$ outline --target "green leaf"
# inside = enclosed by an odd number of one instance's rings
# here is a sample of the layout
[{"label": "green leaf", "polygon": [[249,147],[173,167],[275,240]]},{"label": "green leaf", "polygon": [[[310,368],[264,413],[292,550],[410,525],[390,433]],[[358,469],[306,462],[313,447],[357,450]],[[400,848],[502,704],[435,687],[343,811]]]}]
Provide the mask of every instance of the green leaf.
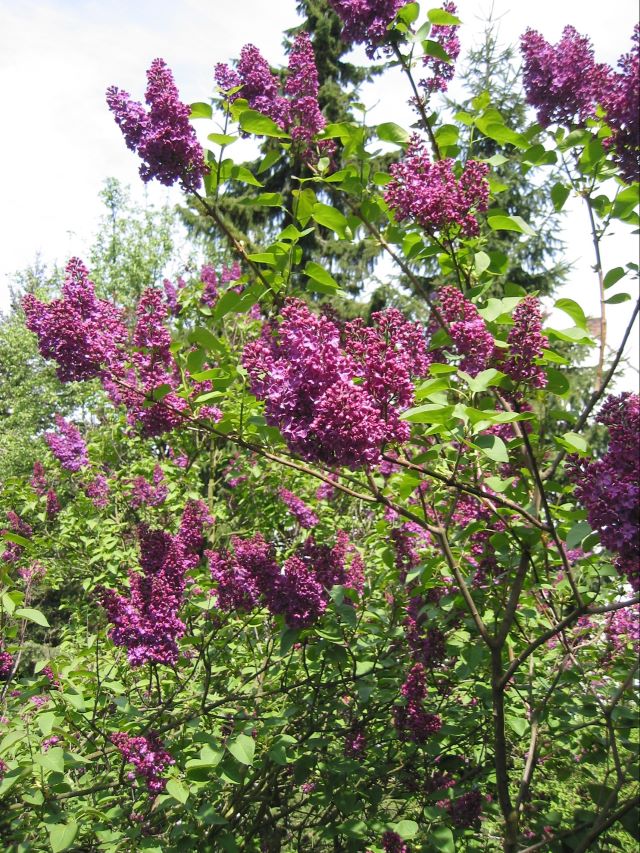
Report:
[{"label": "green leaf", "polygon": [[580,435],[573,432],[567,432],[561,437],[556,437],[556,441],[567,450],[571,453],[576,453],[582,456],[588,455],[588,442]]},{"label": "green leaf", "polygon": [[195,328],[189,335],[189,342],[199,344],[208,350],[219,350],[221,345],[215,335],[208,329],[205,327],[201,326]]},{"label": "green leaf", "polygon": [[536,232],[519,216],[511,216],[502,214],[496,215],[489,215],[487,220],[490,228],[494,231],[512,231],[530,236],[534,236]]},{"label": "green leaf", "polygon": [[524,735],[527,730],[528,725],[526,720],[522,718],[512,717],[507,717],[506,720],[508,726],[520,737]]},{"label": "green leaf", "polygon": [[614,295],[606,299],[605,302],[608,304],[619,304],[631,300],[631,296],[628,292],[623,292]]},{"label": "green leaf", "polygon": [[410,2],[400,8],[397,15],[398,19],[409,25],[417,20],[420,8],[418,2]]},{"label": "green leaf", "polygon": [[422,43],[422,48],[425,55],[434,57],[446,63],[451,63],[452,59],[451,58],[444,49],[439,42],[429,39],[425,39]]},{"label": "green leaf", "polygon": [[19,545],[23,547],[29,548],[32,544],[30,540],[18,534],[9,531],[5,531],[0,534],[0,538],[14,543]]},{"label": "green leaf", "polygon": [[229,744],[227,748],[236,760],[245,765],[250,765],[253,763],[255,750],[255,741],[250,737],[241,733],[234,741]]},{"label": "green leaf", "polygon": [[346,218],[342,212],[336,208],[320,202],[316,202],[313,207],[312,218],[319,224],[330,229],[339,234],[340,238],[344,238],[348,223]]},{"label": "green leaf", "polygon": [[60,747],[54,746],[47,751],[35,756],[36,762],[45,769],[60,773],[64,772],[64,750]]},{"label": "green leaf", "polygon": [[561,211],[566,201],[570,194],[570,188],[560,183],[556,183],[551,190],[551,197],[554,208],[556,212]]},{"label": "green leaf", "polygon": [[452,831],[448,827],[440,826],[434,829],[430,836],[430,842],[435,846],[438,851],[442,851],[442,853],[455,853],[455,845]]},{"label": "green leaf", "polygon": [[403,128],[394,122],[387,122],[378,125],[376,129],[377,135],[380,140],[389,142],[401,146],[407,145],[411,135]]},{"label": "green leaf", "polygon": [[403,420],[409,421],[413,423],[430,424],[444,424],[450,420],[454,411],[454,406],[449,406],[438,404],[427,404],[420,406],[411,408],[405,411],[400,417]]},{"label": "green leaf", "polygon": [[55,824],[49,827],[49,839],[53,853],[59,853],[69,848],[73,843],[78,831],[78,824],[72,820],[68,823],[64,824]]},{"label": "green leaf", "polygon": [[440,8],[435,8],[428,11],[427,14],[428,19],[432,24],[441,25],[459,25],[463,22],[458,17]]},{"label": "green leaf", "polygon": [[568,533],[565,541],[568,548],[573,549],[580,545],[587,536],[592,532],[592,528],[587,521],[583,520],[578,522],[572,526]]},{"label": "green leaf", "polygon": [[166,788],[167,791],[174,799],[183,804],[185,803],[189,797],[189,790],[184,784],[177,779],[172,778],[167,781]]},{"label": "green leaf", "polygon": [[223,146],[229,145],[236,141],[239,137],[234,135],[215,133],[210,133],[207,138],[211,141],[218,145]]},{"label": "green leaf", "polygon": [[501,381],[506,375],[502,372],[493,368],[489,368],[480,372],[474,377],[459,371],[461,376],[465,379],[472,393],[479,393],[486,390],[490,387],[500,385]]},{"label": "green leaf", "polygon": [[15,616],[22,618],[35,623],[43,627],[50,627],[46,617],[41,611],[33,608],[19,608],[15,610]]},{"label": "green leaf", "polygon": [[239,122],[240,126],[245,132],[263,136],[267,136],[279,138],[291,138],[271,118],[252,109],[246,109],[241,113]]},{"label": "green leaf", "polygon": [[571,299],[565,298],[560,298],[554,304],[554,306],[570,316],[573,320],[576,326],[583,330],[587,330],[587,319],[582,308],[578,303]]},{"label": "green leaf", "polygon": [[491,265],[491,258],[485,251],[481,251],[474,254],[474,267],[476,275],[479,276]]},{"label": "green leaf", "polygon": [[560,396],[564,395],[568,392],[570,387],[569,382],[565,374],[554,368],[548,367],[546,371],[548,381],[546,388],[547,391]]},{"label": "green leaf", "polygon": [[220,298],[217,302],[214,309],[214,317],[216,320],[220,319],[239,305],[241,295],[232,290],[227,290]]},{"label": "green leaf", "polygon": [[474,440],[473,444],[480,449],[482,453],[492,460],[497,462],[508,463],[509,459],[507,449],[504,442],[499,436],[491,435],[479,435]]},{"label": "green leaf", "polygon": [[328,293],[335,293],[340,290],[338,283],[335,280],[321,265],[310,261],[302,272],[316,284],[307,288],[315,292]]},{"label": "green leaf", "polygon": [[204,118],[208,119],[212,119],[212,107],[210,104],[202,102],[197,102],[190,105],[191,110],[190,119]]},{"label": "green leaf", "polygon": [[394,825],[394,831],[404,840],[413,838],[417,833],[419,828],[417,823],[412,820],[402,820]]},{"label": "green leaf", "polygon": [[263,185],[251,172],[248,168],[240,165],[234,165],[231,169],[230,174],[230,178],[239,182],[258,187],[262,187]]}]

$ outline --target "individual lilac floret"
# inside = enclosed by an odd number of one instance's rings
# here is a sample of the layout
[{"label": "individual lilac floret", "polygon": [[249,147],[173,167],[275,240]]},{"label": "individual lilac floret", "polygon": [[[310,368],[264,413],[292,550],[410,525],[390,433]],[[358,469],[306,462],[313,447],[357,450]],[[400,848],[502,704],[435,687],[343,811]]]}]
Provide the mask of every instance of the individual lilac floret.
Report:
[{"label": "individual lilac floret", "polygon": [[632,39],[632,48],[630,52],[622,56],[618,63],[619,72],[611,72],[601,98],[602,105],[606,113],[606,121],[613,131],[612,137],[604,140],[604,145],[614,150],[614,156],[620,167],[624,179],[629,183],[640,180],[640,123],[638,119],[640,112],[640,24],[636,24]]},{"label": "individual lilac floret", "polygon": [[404,4],[404,0],[329,0],[329,4],[334,10],[343,22],[342,38],[345,42],[355,44],[366,44],[367,55],[372,59],[377,49],[386,39],[388,26],[394,19],[400,7]]},{"label": "individual lilac floret", "polygon": [[108,497],[110,490],[108,480],[104,474],[98,474],[93,480],[88,483],[85,489],[85,494],[89,497],[96,508],[101,509],[105,508],[108,504]]},{"label": "individual lilac floret", "polygon": [[197,140],[195,132],[189,121],[190,107],[180,101],[171,71],[162,59],[155,59],[147,72],[148,83],[145,97],[149,110],[145,111],[141,104],[131,100],[128,93],[113,87],[107,89],[107,102],[124,136],[128,147],[137,152],[143,162],[140,168],[140,175],[145,182],[155,178],[165,185],[171,185],[179,180],[184,190],[195,192],[201,185],[203,176],[209,171],[204,161],[203,151]]},{"label": "individual lilac floret", "polygon": [[121,361],[121,347],[127,337],[127,331],[122,318],[122,312],[111,303],[96,298],[93,284],[88,277],[88,270],[78,258],[72,258],[67,264],[61,297],[44,304],[32,294],[27,294],[22,301],[28,328],[37,335],[39,350],[43,357],[57,361],[57,375],[62,382],[85,380],[101,375],[103,369]]},{"label": "individual lilac floret", "polygon": [[486,368],[494,353],[494,341],[484,321],[473,304],[463,296],[461,292],[452,286],[444,286],[439,292],[442,314],[449,327],[449,335],[457,351],[463,357],[459,368],[474,377]]},{"label": "individual lilac floret", "polygon": [[575,124],[584,124],[588,118],[595,116],[595,108],[600,99],[608,74],[607,66],[595,63],[593,48],[589,38],[581,35],[571,26],[565,26],[561,40],[554,46],[548,43],[541,34],[531,29],[527,30],[521,38],[521,50],[524,61],[523,81],[528,103],[536,109],[538,121],[544,128],[553,123],[570,125]]},{"label": "individual lilac floret", "polygon": [[62,467],[72,472],[76,472],[89,464],[87,447],[78,428],[59,415],[55,415],[55,420],[59,432],[45,432],[45,440],[54,455],[59,461]]},{"label": "individual lilac floret", "polygon": [[162,775],[168,766],[173,765],[175,761],[155,734],[150,732],[147,736],[132,736],[122,732],[117,732],[111,735],[111,740],[121,753],[125,762],[133,765],[135,769],[127,774],[129,780],[134,782],[136,775],[143,777],[150,793],[158,794],[165,790],[166,780]]},{"label": "individual lilac floret", "polygon": [[615,565],[618,570],[637,591],[640,586],[640,395],[626,392],[618,396],[609,396],[596,419],[609,428],[609,447],[600,460],[571,458],[567,466],[570,479],[575,483],[575,497],[587,510],[587,519],[591,527],[599,532],[602,545],[617,555]]},{"label": "individual lilac floret", "polygon": [[411,220],[431,234],[442,233],[449,237],[458,233],[468,237],[475,236],[480,232],[476,214],[488,210],[489,186],[486,178],[489,168],[487,164],[471,160],[467,161],[459,178],[454,174],[454,160],[448,159],[431,162],[425,142],[415,134],[409,143],[406,153],[400,161],[391,165],[389,170],[392,178],[385,191],[385,200],[393,210],[398,221]]},{"label": "individual lilac floret", "polygon": [[315,512],[301,499],[287,489],[281,488],[279,491],[279,498],[285,503],[302,528],[311,529],[319,523],[319,519]]},{"label": "individual lilac floret", "polygon": [[542,333],[542,325],[540,305],[539,301],[533,296],[527,296],[518,304],[513,313],[513,326],[508,335],[509,352],[505,362],[501,366],[502,370],[517,383],[526,383],[535,388],[544,388],[547,382],[546,374],[543,368],[535,363],[542,355],[545,348],[548,344],[548,340]]},{"label": "individual lilac floret", "polygon": [[[434,56],[426,55],[422,59],[423,67],[429,71],[429,77],[421,80],[420,84],[429,94],[438,91],[445,92],[455,73],[455,62],[459,56],[461,44],[458,35],[459,24],[436,24],[431,28],[429,39],[436,42],[444,51],[452,62],[447,62]],[[457,8],[454,2],[447,2],[443,3],[442,10],[454,16],[457,14]]]},{"label": "individual lilac floret", "polygon": [[394,723],[400,739],[423,743],[433,734],[440,730],[442,723],[439,715],[427,713],[423,707],[423,702],[426,696],[426,675],[424,666],[420,663],[416,663],[410,671],[401,689],[401,693],[405,700],[405,704],[394,706]]}]

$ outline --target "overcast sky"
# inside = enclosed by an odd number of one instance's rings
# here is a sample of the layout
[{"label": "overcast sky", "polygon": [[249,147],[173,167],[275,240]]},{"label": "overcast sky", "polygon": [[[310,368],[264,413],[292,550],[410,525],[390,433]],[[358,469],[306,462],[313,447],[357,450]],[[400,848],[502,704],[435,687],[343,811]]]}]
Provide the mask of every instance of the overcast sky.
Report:
[{"label": "overcast sky", "polygon": [[[294,0],[243,0],[233,3],[217,0],[0,0],[0,81],[5,119],[0,148],[3,175],[0,214],[0,309],[7,304],[9,276],[33,262],[38,252],[45,262],[65,263],[70,255],[85,255],[101,211],[97,195],[106,177],[113,176],[130,185],[138,199],[145,193],[137,174],[137,157],[128,151],[103,99],[106,87],[114,83],[142,100],[145,86],[145,71],[154,57],[162,56],[173,70],[184,102],[205,100],[211,95],[213,65],[237,56],[243,44],[253,41],[273,65],[283,61],[282,30],[298,23]],[[591,0],[538,0],[534,3],[510,0],[458,0],[463,50],[477,39],[492,5],[504,43],[515,42],[528,25],[541,31],[551,42],[557,40],[567,22],[592,37],[598,60],[615,64],[619,55],[629,49],[631,32],[638,15],[636,0],[609,0],[608,4]],[[584,217],[579,227],[568,228],[569,256],[576,266],[565,294],[578,299],[590,314],[598,313],[590,243],[583,235]],[[394,78],[364,93],[367,103],[379,102],[374,117],[408,121],[403,105],[408,96]],[[619,235],[603,248],[605,269],[633,260],[636,251],[634,239]],[[611,343],[621,336],[631,303],[610,307]],[[177,199],[171,192],[153,184],[146,189],[151,200]],[[638,379],[630,374],[624,384],[633,387]]]}]

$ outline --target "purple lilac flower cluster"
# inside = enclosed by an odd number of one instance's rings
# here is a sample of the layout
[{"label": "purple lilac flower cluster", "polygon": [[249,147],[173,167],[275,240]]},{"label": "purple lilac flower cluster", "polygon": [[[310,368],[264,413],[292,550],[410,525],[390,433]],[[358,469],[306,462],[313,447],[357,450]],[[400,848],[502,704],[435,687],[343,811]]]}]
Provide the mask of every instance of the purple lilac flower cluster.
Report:
[{"label": "purple lilac flower cluster", "polygon": [[521,49],[524,60],[523,80],[528,103],[536,109],[539,123],[546,128],[550,123],[570,124],[584,122],[595,115],[595,107],[607,76],[607,66],[595,63],[593,48],[588,37],[581,36],[571,25],[563,29],[562,37],[556,46],[550,45],[540,33],[528,28],[521,38]]},{"label": "purple lilac flower cluster", "polygon": [[137,153],[143,162],[140,168],[140,175],[145,182],[155,178],[165,185],[172,185],[178,180],[186,191],[195,191],[200,187],[203,177],[208,171],[202,151],[193,128],[189,122],[190,108],[181,102],[171,71],[162,59],[155,59],[147,72],[148,83],[145,97],[149,110],[145,110],[139,102],[131,100],[129,93],[112,86],[107,91],[107,104],[112,112],[129,148]]},{"label": "purple lilac flower cluster", "polygon": [[[312,139],[324,129],[326,122],[320,110],[318,99],[318,76],[312,44],[308,33],[303,31],[296,36],[290,53],[287,76],[284,88],[285,95],[281,95],[278,78],[272,72],[267,62],[254,45],[246,45],[242,48],[236,71],[223,64],[217,64],[215,72],[216,83],[224,92],[240,87],[229,99],[233,101],[240,97],[246,99],[250,107],[270,117],[297,142],[304,159],[311,162],[318,158],[312,151]],[[333,151],[333,143],[324,140],[318,147],[320,153],[331,155]]]},{"label": "purple lilac flower cluster", "polygon": [[11,673],[13,668],[13,656],[9,652],[2,650],[0,653],[0,680],[6,680]]},{"label": "purple lilac flower cluster", "polygon": [[55,415],[55,419],[58,430],[57,432],[46,432],[44,436],[49,447],[64,469],[73,472],[77,472],[82,468],[89,465],[89,461],[87,447],[78,428],[59,415]]},{"label": "purple lilac flower cluster", "polygon": [[611,71],[606,88],[601,97],[602,105],[606,113],[606,121],[613,131],[613,136],[603,141],[606,147],[613,148],[624,179],[629,183],[640,180],[640,123],[638,119],[640,112],[640,24],[636,24],[632,38],[632,50],[620,58],[617,72]]},{"label": "purple lilac flower cluster", "polygon": [[53,489],[49,489],[46,496],[46,513],[49,520],[54,519],[61,510],[61,506],[57,494]]},{"label": "purple lilac flower cluster", "polygon": [[631,51],[620,58],[617,71],[605,64],[596,63],[590,39],[581,35],[571,26],[565,27],[561,40],[555,46],[548,43],[540,33],[528,29],[521,38],[521,49],[524,60],[524,83],[528,103],[536,109],[538,120],[543,127],[556,123],[571,126],[575,124],[584,125],[587,119],[595,117],[598,103],[603,107],[606,121],[614,133],[605,142],[606,146],[613,149],[623,177],[628,183],[640,178],[640,129],[638,118],[640,107],[640,25],[635,25]]},{"label": "purple lilac flower cluster", "polygon": [[411,853],[411,847],[403,841],[400,835],[390,829],[384,832],[381,840],[382,846],[385,853]]},{"label": "purple lilac flower cluster", "polygon": [[352,44],[365,44],[368,57],[373,58],[378,48],[385,40],[388,27],[394,19],[399,9],[403,4],[403,0],[329,0],[329,4],[340,18],[344,25],[342,32],[342,39],[346,42]]},{"label": "purple lilac flower cluster", "polygon": [[130,664],[135,667],[147,662],[153,662],[174,665],[178,658],[177,640],[184,634],[185,626],[177,614],[182,602],[185,585],[185,574],[198,563],[203,540],[203,525],[211,521],[205,506],[200,501],[192,501],[185,507],[179,532],[175,535],[141,526],[139,532],[141,572],[129,572],[130,591],[128,596],[118,594],[113,590],[101,590],[102,603],[112,626],[108,634],[115,644],[126,648]]},{"label": "purple lilac flower cluster", "polygon": [[153,794],[158,794],[165,790],[166,780],[162,775],[168,766],[173,765],[175,761],[155,734],[150,732],[147,736],[132,736],[122,732],[116,732],[111,737],[111,741],[121,753],[125,762],[133,765],[135,769],[127,774],[130,781],[135,781],[136,775],[144,778],[149,792]]},{"label": "purple lilac flower cluster", "polygon": [[618,653],[624,652],[630,643],[637,655],[640,645],[640,605],[636,605],[619,609],[607,616],[605,623],[605,633],[609,642]]},{"label": "purple lilac flower cluster", "polygon": [[126,340],[127,334],[122,318],[122,312],[112,304],[95,296],[94,286],[88,277],[88,270],[78,258],[73,258],[67,263],[65,280],[62,286],[62,297],[47,304],[43,303],[32,294],[27,294],[22,301],[27,328],[37,335],[39,349],[42,356],[57,361],[57,374],[62,382],[85,380],[99,376],[103,368],[119,360],[119,349]]},{"label": "purple lilac flower cluster", "polygon": [[573,458],[568,463],[568,475],[576,485],[575,497],[587,510],[587,519],[592,528],[598,531],[603,545],[617,555],[615,565],[618,570],[637,591],[640,587],[640,395],[626,392],[618,396],[609,396],[600,411],[597,420],[609,428],[609,445],[607,451],[600,460]]},{"label": "purple lilac flower cluster", "polygon": [[265,403],[265,416],[268,423],[279,428],[291,450],[308,459],[355,469],[379,461],[382,444],[387,441],[406,441],[410,427],[399,419],[400,411],[413,402],[411,379],[425,374],[429,363],[426,340],[421,327],[407,321],[395,310],[373,315],[374,326],[365,329],[360,320],[347,324],[344,330],[345,346],[341,346],[341,333],[338,325],[327,317],[314,315],[302,301],[289,298],[282,312],[282,323],[277,327],[264,323],[261,338],[245,346],[244,364],[250,375],[252,392]]},{"label": "purple lilac flower cluster", "polygon": [[104,474],[98,474],[85,487],[85,494],[89,497],[96,508],[103,509],[108,505],[108,498],[110,491],[110,487],[107,478]]},{"label": "purple lilac flower cluster", "polygon": [[301,527],[308,529],[315,527],[319,523],[319,519],[316,514],[305,502],[290,491],[282,487],[279,491],[279,497],[286,505]]},{"label": "purple lilac flower cluster", "polygon": [[395,553],[395,563],[399,572],[400,580],[404,583],[409,572],[420,564],[420,552],[431,544],[430,534],[415,522],[409,521],[391,529],[390,534]]},{"label": "purple lilac flower cluster", "polygon": [[294,628],[306,627],[314,623],[325,610],[329,600],[328,591],[335,583],[361,590],[361,564],[354,556],[348,568],[346,561],[348,552],[352,550],[345,533],[340,530],[336,546],[319,545],[310,537],[285,561],[282,571],[276,561],[273,546],[268,544],[260,534],[248,539],[233,537],[231,541],[233,551],[224,553],[207,550],[212,578],[216,584],[215,597],[221,610],[250,612],[262,601],[273,615],[283,615],[287,626]]},{"label": "purple lilac flower cluster", "polygon": [[[161,291],[154,288],[149,288],[144,291],[136,310],[137,320],[133,337],[134,352],[131,358],[131,367],[121,363],[111,371],[111,375],[102,381],[114,404],[124,404],[127,410],[127,419],[132,426],[138,425],[145,437],[159,435],[170,430],[182,422],[182,413],[187,407],[187,402],[174,392],[181,380],[170,348],[171,336],[165,325],[168,314],[168,307]],[[172,389],[156,403],[149,405],[148,401],[157,390],[166,386]]]},{"label": "purple lilac flower cluster", "polygon": [[200,279],[204,285],[201,297],[201,302],[208,307],[213,307],[217,301],[218,295],[218,279],[216,271],[212,266],[207,264],[203,266],[200,272]]},{"label": "purple lilac flower cluster", "polygon": [[410,671],[401,689],[401,693],[405,700],[405,704],[394,706],[394,723],[400,740],[409,740],[419,743],[423,743],[433,734],[440,730],[442,723],[439,715],[427,713],[422,705],[426,696],[426,669],[421,663],[416,663]]},{"label": "purple lilac flower cluster", "polygon": [[471,827],[479,820],[482,809],[483,796],[477,788],[452,800],[447,800],[444,804],[452,822],[457,828],[466,828]]},{"label": "purple lilac flower cluster", "polygon": [[441,664],[445,657],[446,652],[445,645],[445,635],[439,628],[426,625],[426,617],[424,612],[425,602],[422,596],[416,594],[410,598],[407,608],[407,614],[404,621],[405,634],[414,659],[423,664],[427,668],[431,669]]},{"label": "purple lilac flower cluster", "polygon": [[[421,80],[420,84],[429,94],[438,91],[445,92],[455,73],[455,62],[459,56],[461,44],[458,35],[459,24],[436,24],[431,29],[429,36],[430,40],[436,42],[444,51],[451,61],[447,62],[431,55],[425,55],[422,61],[430,76]],[[442,5],[442,10],[454,16],[458,13],[454,2],[448,0]]]},{"label": "purple lilac flower cluster", "polygon": [[526,383],[535,388],[544,388],[547,382],[547,377],[543,368],[535,363],[542,355],[544,350],[548,344],[548,339],[541,333],[542,325],[540,305],[539,300],[532,296],[527,296],[518,304],[513,313],[513,326],[508,335],[509,350],[507,358],[501,366],[502,370],[517,383]]},{"label": "purple lilac flower cluster", "polygon": [[[13,533],[28,539],[32,536],[33,532],[32,527],[17,515],[12,509],[6,512],[9,528],[1,529],[0,534]],[[20,558],[24,551],[24,546],[16,542],[6,541],[4,550],[2,554],[2,559],[6,562],[16,562]]]},{"label": "purple lilac flower cluster", "polygon": [[135,477],[132,482],[132,492],[130,500],[131,506],[136,509],[142,506],[149,506],[156,507],[164,503],[168,495],[168,487],[165,481],[163,472],[160,465],[156,465],[153,472],[152,481],[151,483],[142,476]]},{"label": "purple lilac flower cluster", "polygon": [[414,134],[402,159],[389,168],[392,179],[384,192],[385,200],[394,211],[397,221],[412,220],[430,234],[439,232],[449,236],[458,232],[467,237],[475,236],[480,232],[476,214],[488,210],[489,186],[486,176],[489,170],[488,164],[472,160],[467,160],[459,179],[454,172],[454,160],[447,158],[432,163],[424,140]]},{"label": "purple lilac flower cluster", "polygon": [[36,493],[40,496],[45,495],[48,487],[45,469],[42,463],[38,459],[33,466],[32,476],[30,480],[30,484]]},{"label": "purple lilac flower cluster", "polygon": [[344,749],[345,756],[357,760],[362,760],[365,756],[367,741],[365,730],[361,723],[355,723],[350,728],[345,736]]},{"label": "purple lilac flower cluster", "polygon": [[458,353],[463,357],[459,368],[474,377],[487,367],[494,353],[494,340],[487,328],[484,321],[473,304],[463,296],[461,292],[452,286],[445,286],[439,290],[439,296],[442,314],[449,327],[449,335]]}]

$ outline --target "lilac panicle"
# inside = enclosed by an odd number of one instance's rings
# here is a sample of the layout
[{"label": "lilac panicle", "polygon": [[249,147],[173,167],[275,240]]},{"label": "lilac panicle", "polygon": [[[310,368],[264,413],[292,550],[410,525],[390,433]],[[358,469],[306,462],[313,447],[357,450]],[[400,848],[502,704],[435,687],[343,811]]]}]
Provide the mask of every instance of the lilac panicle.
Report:
[{"label": "lilac panicle", "polygon": [[289,73],[285,85],[285,94],[290,98],[289,117],[289,131],[293,139],[300,141],[308,147],[314,137],[324,128],[326,123],[318,103],[318,76],[313,49],[309,35],[303,31],[298,34],[294,41],[289,59],[288,68]]},{"label": "lilac panicle", "polygon": [[374,317],[374,327],[365,330],[361,323],[346,325],[344,349],[339,327],[327,317],[314,315],[301,300],[288,299],[282,312],[282,323],[276,328],[264,323],[261,337],[245,346],[244,363],[250,376],[252,393],[265,402],[265,417],[268,423],[280,429],[290,449],[304,458],[333,465],[344,465],[354,469],[379,461],[382,444],[386,441],[406,441],[409,427],[399,419],[400,412],[413,402],[413,394],[410,379],[424,374],[428,361],[426,340],[420,327],[407,322],[396,312],[382,312]]},{"label": "lilac panicle", "polygon": [[601,99],[606,115],[606,121],[613,131],[612,137],[604,140],[604,145],[614,150],[614,157],[620,168],[623,178],[629,183],[640,180],[640,123],[638,119],[640,112],[640,24],[636,24],[632,38],[632,47],[630,52],[622,56],[618,63],[618,71],[609,74]]},{"label": "lilac panicle", "polygon": [[319,519],[315,512],[301,499],[287,489],[281,488],[279,491],[279,496],[289,509],[302,528],[310,529],[318,524]]},{"label": "lilac panicle", "polygon": [[401,740],[410,740],[419,743],[423,743],[433,734],[440,730],[442,723],[439,715],[427,713],[424,709],[423,702],[426,697],[426,676],[424,666],[420,663],[416,663],[410,671],[401,689],[401,693],[405,700],[405,704],[394,706],[394,724]]},{"label": "lilac panicle", "polygon": [[[421,80],[420,84],[427,92],[446,91],[455,73],[455,62],[459,56],[461,44],[458,35],[459,24],[435,24],[430,30],[429,39],[435,42],[445,51],[451,62],[447,62],[434,56],[426,55],[422,59],[423,67],[429,71],[429,77]],[[443,11],[455,16],[457,12],[456,4],[447,0],[442,7]]]},{"label": "lilac panicle", "polygon": [[591,527],[599,532],[602,544],[616,555],[615,564],[618,570],[637,591],[640,586],[640,395],[625,392],[618,396],[609,396],[600,411],[597,420],[609,428],[609,447],[600,460],[571,458],[567,466],[570,479],[575,483],[575,498],[587,509],[587,519]]},{"label": "lilac panicle", "polygon": [[103,370],[120,361],[121,357],[121,348],[127,337],[121,311],[109,302],[96,298],[93,284],[88,277],[88,270],[78,258],[72,258],[67,264],[61,297],[47,304],[40,301],[32,294],[27,294],[22,301],[28,328],[37,335],[40,353],[46,358],[57,362],[57,374],[62,382],[85,380],[101,375]]},{"label": "lilac panicle", "polygon": [[132,736],[122,732],[117,732],[111,735],[111,741],[117,747],[126,763],[133,764],[135,772],[127,773],[129,780],[133,781],[137,775],[145,779],[148,790],[153,794],[158,794],[165,790],[166,780],[162,775],[168,766],[173,765],[175,761],[165,748],[156,734],[151,732],[145,736]]},{"label": "lilac panicle", "polygon": [[539,301],[534,296],[527,296],[518,304],[513,313],[513,326],[508,335],[509,351],[506,361],[501,366],[503,371],[512,378],[515,382],[528,384],[535,388],[543,388],[546,384],[547,378],[543,368],[535,363],[542,355],[549,341],[542,333],[542,321]]},{"label": "lilac panicle", "polygon": [[342,38],[345,42],[355,44],[362,44],[366,46],[367,55],[371,58],[375,55],[377,48],[385,41],[388,26],[394,19],[400,7],[404,5],[403,0],[329,0],[329,4],[343,22]]},{"label": "lilac panicle", "polygon": [[62,467],[72,472],[76,472],[89,464],[87,448],[78,428],[56,413],[55,419],[58,431],[44,433],[45,440],[54,455],[59,461]]},{"label": "lilac panicle", "polygon": [[201,186],[203,176],[208,172],[201,146],[189,121],[190,107],[180,101],[171,70],[162,59],[155,59],[147,72],[146,102],[149,108],[146,112],[140,103],[132,101],[128,93],[111,86],[107,91],[107,102],[124,136],[128,147],[137,152],[143,162],[140,168],[140,175],[145,182],[155,179],[168,186],[178,181],[186,191],[194,192]]},{"label": "lilac panicle", "polygon": [[449,327],[449,335],[458,353],[463,357],[459,368],[471,375],[475,376],[486,368],[494,353],[494,341],[484,321],[473,304],[463,296],[461,292],[454,287],[446,286],[439,291],[442,314]]},{"label": "lilac panicle", "polygon": [[521,50],[524,62],[523,80],[528,103],[536,109],[538,121],[544,128],[553,123],[568,125],[584,124],[587,119],[594,116],[596,105],[600,100],[608,74],[607,66],[596,64],[590,38],[581,35],[571,26],[566,26],[559,42],[554,46],[548,43],[541,34],[529,28],[521,38]]},{"label": "lilac panicle", "polygon": [[384,193],[385,200],[394,211],[397,221],[411,220],[431,234],[442,233],[448,236],[458,232],[467,237],[475,236],[480,232],[476,214],[488,210],[489,186],[486,176],[489,170],[488,164],[472,160],[467,161],[459,178],[454,174],[454,160],[448,159],[431,162],[426,145],[418,136],[414,134],[401,161],[391,165],[389,170],[392,178]]}]

